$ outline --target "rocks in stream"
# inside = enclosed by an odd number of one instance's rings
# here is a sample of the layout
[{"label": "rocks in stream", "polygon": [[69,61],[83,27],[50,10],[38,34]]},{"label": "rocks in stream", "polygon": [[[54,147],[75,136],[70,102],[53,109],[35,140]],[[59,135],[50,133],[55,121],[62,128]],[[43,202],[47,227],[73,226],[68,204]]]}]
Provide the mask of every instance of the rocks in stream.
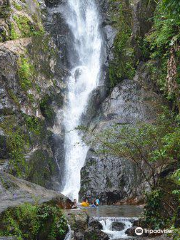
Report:
[{"label": "rocks in stream", "polygon": [[108,235],[101,231],[103,227],[102,228],[102,224],[98,221],[93,219],[89,219],[89,217],[87,213],[83,210],[64,210],[64,213],[71,227],[72,237],[73,240],[107,240],[109,239]]},{"label": "rocks in stream", "polygon": [[96,230],[92,228],[88,228],[85,232],[84,236],[84,240],[93,240],[91,239],[96,240],[108,240],[110,239],[108,235],[105,233],[99,230]]},{"label": "rocks in stream", "polygon": [[125,224],[121,222],[113,222],[112,225],[112,230],[115,231],[121,231],[125,228]]},{"label": "rocks in stream", "polygon": [[109,238],[109,236],[105,233],[102,231],[103,227],[101,223],[97,220],[91,219],[89,222],[88,229],[85,231],[84,236],[84,240],[93,240],[91,239],[100,240],[108,240]]},{"label": "rocks in stream", "polygon": [[89,223],[89,227],[90,227],[96,230],[102,230],[103,228],[102,224],[97,220],[91,220]]}]

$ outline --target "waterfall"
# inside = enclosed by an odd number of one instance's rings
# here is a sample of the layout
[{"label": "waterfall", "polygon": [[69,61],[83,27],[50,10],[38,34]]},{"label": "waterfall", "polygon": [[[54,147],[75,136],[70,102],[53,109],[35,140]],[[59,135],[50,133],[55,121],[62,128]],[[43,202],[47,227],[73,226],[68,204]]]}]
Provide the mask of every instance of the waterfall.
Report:
[{"label": "waterfall", "polygon": [[100,77],[101,62],[100,59],[101,54],[102,40],[99,28],[99,16],[96,4],[95,4],[94,0],[67,0],[67,10],[64,16],[73,37],[72,48],[72,54],[69,50],[69,62],[72,67],[70,77],[67,78],[68,89],[66,103],[64,107],[65,144],[65,161],[64,184],[62,193],[72,199],[78,199],[78,195],[80,188],[80,171],[84,164],[88,148],[83,142],[80,133],[76,128],[82,124],[81,120],[83,113],[85,113],[90,93],[98,86]]},{"label": "waterfall", "polygon": [[[102,224],[103,228],[103,230],[102,231],[107,234],[110,238],[111,240],[116,239],[129,239],[129,236],[125,233],[127,229],[132,227],[133,225],[132,223],[136,220],[138,219],[134,218],[112,218],[108,217],[110,218],[100,218],[98,219],[101,224]],[[122,230],[116,231],[118,230],[113,230],[113,223],[120,223],[124,224],[124,226]]]}]

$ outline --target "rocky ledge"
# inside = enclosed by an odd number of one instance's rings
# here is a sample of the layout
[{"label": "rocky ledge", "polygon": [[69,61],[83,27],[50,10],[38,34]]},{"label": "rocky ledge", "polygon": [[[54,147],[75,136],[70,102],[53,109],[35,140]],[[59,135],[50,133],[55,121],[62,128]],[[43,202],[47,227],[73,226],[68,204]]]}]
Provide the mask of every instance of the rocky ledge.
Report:
[{"label": "rocky ledge", "polygon": [[0,172],[0,203],[1,201],[0,208],[0,213],[4,211],[8,208],[10,207],[14,207],[24,203],[32,203],[37,202],[40,204],[44,202],[47,202],[52,200],[57,202],[57,206],[58,205],[62,208],[70,208],[71,204],[71,201],[66,197],[58,192],[52,190],[48,190],[45,188],[40,186],[21,179],[19,179],[9,174],[2,172]]}]

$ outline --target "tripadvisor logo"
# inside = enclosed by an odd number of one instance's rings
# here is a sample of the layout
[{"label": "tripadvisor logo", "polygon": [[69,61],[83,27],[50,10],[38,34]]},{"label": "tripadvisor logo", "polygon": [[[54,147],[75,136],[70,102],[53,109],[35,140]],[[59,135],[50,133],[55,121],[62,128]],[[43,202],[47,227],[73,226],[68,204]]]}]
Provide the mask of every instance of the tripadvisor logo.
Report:
[{"label": "tripadvisor logo", "polygon": [[151,230],[153,229],[144,229],[140,227],[137,227],[135,230],[135,234],[139,236],[143,234],[143,233],[148,234],[158,234],[156,233],[162,234],[166,234],[173,233],[173,230],[167,229]]},{"label": "tripadvisor logo", "polygon": [[141,227],[137,227],[135,230],[136,235],[140,235],[139,236],[143,234],[143,229]]}]

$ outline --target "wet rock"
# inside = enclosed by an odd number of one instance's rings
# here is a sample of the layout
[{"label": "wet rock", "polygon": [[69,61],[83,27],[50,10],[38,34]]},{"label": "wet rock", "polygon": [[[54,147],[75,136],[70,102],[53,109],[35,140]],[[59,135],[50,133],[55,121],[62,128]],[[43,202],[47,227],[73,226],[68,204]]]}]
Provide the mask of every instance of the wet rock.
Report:
[{"label": "wet rock", "polygon": [[90,227],[96,230],[102,230],[103,228],[102,224],[98,221],[96,220],[91,220],[89,223],[89,227]]},{"label": "wet rock", "polygon": [[118,222],[113,222],[112,225],[112,230],[115,231],[122,231],[124,229],[125,225],[124,223]]},{"label": "wet rock", "polygon": [[75,232],[74,235],[74,240],[84,240],[84,233],[82,232]]},{"label": "wet rock", "polygon": [[132,228],[127,229],[125,233],[129,236],[137,236],[135,232],[136,227],[132,227]]},{"label": "wet rock", "polygon": [[64,213],[70,225],[72,230],[73,230],[75,234],[78,233],[84,233],[84,232],[88,227],[88,221],[89,217],[88,217],[87,213],[82,210],[65,210]]},{"label": "wet rock", "polygon": [[87,229],[84,234],[84,240],[93,240],[91,239],[96,240],[109,240],[109,236],[103,232],[99,230],[94,230],[94,229],[90,227],[90,228]]}]

